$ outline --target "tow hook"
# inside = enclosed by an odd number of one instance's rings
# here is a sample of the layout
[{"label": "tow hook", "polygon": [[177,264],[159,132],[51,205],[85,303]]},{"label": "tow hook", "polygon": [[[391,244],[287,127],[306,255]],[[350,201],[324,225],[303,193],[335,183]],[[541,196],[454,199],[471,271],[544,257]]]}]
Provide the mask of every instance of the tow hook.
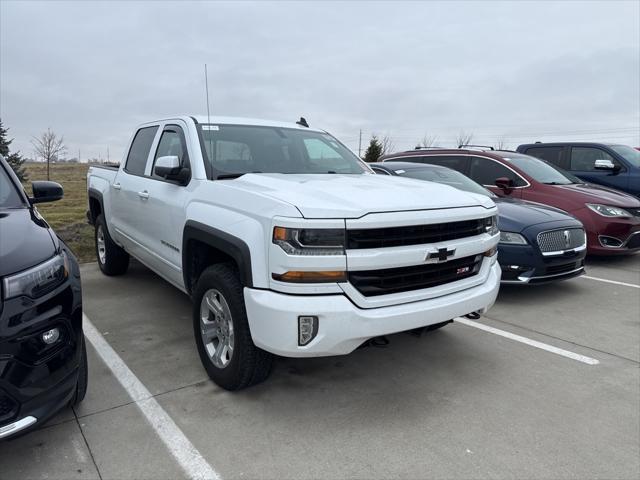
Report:
[{"label": "tow hook", "polygon": [[477,312],[472,312],[465,315],[465,317],[469,319],[475,320],[479,319],[481,315]]}]

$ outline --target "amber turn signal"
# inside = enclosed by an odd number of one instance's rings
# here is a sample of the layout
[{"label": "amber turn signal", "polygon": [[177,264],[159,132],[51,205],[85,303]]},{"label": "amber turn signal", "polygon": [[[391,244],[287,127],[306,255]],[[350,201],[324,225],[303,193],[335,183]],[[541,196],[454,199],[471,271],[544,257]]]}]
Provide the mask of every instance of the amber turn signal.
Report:
[{"label": "amber turn signal", "polygon": [[346,272],[342,271],[290,271],[280,274],[272,273],[272,277],[274,280],[293,283],[325,283],[342,282],[346,281]]}]

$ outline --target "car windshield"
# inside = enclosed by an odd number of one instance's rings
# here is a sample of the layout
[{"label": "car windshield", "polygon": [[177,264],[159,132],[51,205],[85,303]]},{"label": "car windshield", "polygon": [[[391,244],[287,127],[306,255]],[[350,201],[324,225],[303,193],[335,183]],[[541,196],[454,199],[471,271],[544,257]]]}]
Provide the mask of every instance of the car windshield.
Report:
[{"label": "car windshield", "polygon": [[553,185],[565,185],[570,184],[583,183],[580,179],[540,159],[525,155],[518,155],[509,153],[504,155],[503,159],[509,162],[524,172],[535,180],[541,183]]},{"label": "car windshield", "polygon": [[363,174],[369,171],[362,161],[347,148],[329,134],[303,129],[262,126],[232,125],[220,125],[207,124],[199,126],[207,160],[212,168],[214,178],[232,178],[247,173],[321,174]]},{"label": "car windshield", "polygon": [[0,209],[13,208],[20,208],[25,206],[23,201],[12,181],[2,164],[0,164]]},{"label": "car windshield", "polygon": [[458,189],[491,197],[496,197],[493,193],[459,172],[444,167],[438,168],[423,167],[425,168],[397,169],[393,170],[400,176],[407,177],[439,183],[451,186]]},{"label": "car windshield", "polygon": [[610,148],[620,155],[632,165],[636,167],[640,167],[640,151],[628,146],[624,145],[610,145]]}]

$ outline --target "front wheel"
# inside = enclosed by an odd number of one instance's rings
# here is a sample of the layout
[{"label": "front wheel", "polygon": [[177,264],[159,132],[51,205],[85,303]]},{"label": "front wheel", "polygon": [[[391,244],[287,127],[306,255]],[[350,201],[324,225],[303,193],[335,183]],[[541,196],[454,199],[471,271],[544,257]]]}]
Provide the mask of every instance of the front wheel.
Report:
[{"label": "front wheel", "polygon": [[86,394],[88,385],[88,366],[86,346],[84,335],[82,335],[79,348],[81,349],[81,356],[78,369],[78,378],[74,395],[71,404],[72,406],[76,406],[83,400]]},{"label": "front wheel", "polygon": [[273,360],[273,355],[256,347],[252,341],[243,296],[243,287],[238,277],[237,269],[231,264],[218,264],[209,267],[200,275],[193,295],[193,326],[196,343],[201,361],[210,378],[219,386],[230,391],[239,390],[261,382],[269,376]]}]

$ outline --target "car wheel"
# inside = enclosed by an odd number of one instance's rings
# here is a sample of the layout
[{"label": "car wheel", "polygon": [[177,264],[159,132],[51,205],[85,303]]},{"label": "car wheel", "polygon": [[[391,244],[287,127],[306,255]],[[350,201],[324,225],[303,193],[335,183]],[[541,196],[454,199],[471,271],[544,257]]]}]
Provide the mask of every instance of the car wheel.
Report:
[{"label": "car wheel", "polygon": [[251,337],[243,296],[243,286],[238,277],[237,269],[231,264],[218,264],[209,267],[199,276],[193,297],[193,324],[196,343],[201,361],[210,378],[219,386],[230,391],[242,389],[261,382],[269,376],[273,361],[273,355],[255,346]]},{"label": "car wheel", "polygon": [[71,403],[74,406],[80,403],[85,397],[88,385],[88,366],[86,346],[84,336],[82,335],[80,343],[81,353],[81,357],[79,365],[78,379],[73,399]]},{"label": "car wheel", "polygon": [[104,274],[109,276],[122,275],[127,271],[130,259],[129,254],[116,244],[111,238],[107,229],[105,220],[102,214],[96,218],[95,225],[95,249],[99,267]]}]

